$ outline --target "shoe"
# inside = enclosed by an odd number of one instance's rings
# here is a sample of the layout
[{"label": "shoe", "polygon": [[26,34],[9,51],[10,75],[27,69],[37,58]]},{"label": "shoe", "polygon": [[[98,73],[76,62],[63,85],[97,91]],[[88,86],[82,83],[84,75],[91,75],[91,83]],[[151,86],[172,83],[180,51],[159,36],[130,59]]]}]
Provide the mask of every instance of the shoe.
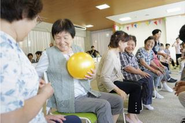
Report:
[{"label": "shoe", "polygon": [[163,99],[164,97],[161,95],[155,90],[154,92],[154,96],[159,99]]},{"label": "shoe", "polygon": [[185,123],[185,118],[183,118],[180,123]]},{"label": "shoe", "polygon": [[143,103],[143,106],[149,110],[155,110],[153,109],[155,108],[150,105],[144,105]]},{"label": "shoe", "polygon": [[165,90],[172,93],[173,91],[173,89],[172,89],[168,86],[166,82],[164,82],[163,85],[163,90]]},{"label": "shoe", "polygon": [[172,83],[178,82],[177,81],[177,79],[169,78],[167,81],[167,82]]}]

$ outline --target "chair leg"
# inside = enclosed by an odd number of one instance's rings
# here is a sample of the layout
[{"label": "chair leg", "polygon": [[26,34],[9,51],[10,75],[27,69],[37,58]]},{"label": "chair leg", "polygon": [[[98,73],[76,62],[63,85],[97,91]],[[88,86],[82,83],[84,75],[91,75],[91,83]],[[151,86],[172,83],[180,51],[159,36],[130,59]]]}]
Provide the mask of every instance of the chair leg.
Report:
[{"label": "chair leg", "polygon": [[123,123],[126,123],[125,113],[123,111]]}]

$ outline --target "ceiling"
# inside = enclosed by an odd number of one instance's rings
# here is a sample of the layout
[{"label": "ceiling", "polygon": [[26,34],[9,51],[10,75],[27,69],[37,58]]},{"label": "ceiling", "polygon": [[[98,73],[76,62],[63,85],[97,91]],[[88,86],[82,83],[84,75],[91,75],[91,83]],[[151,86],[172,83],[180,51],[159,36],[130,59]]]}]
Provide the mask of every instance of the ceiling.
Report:
[{"label": "ceiling", "polygon": [[[116,20],[111,19],[113,20],[108,19],[109,16],[116,17],[114,16],[118,16],[121,14],[128,14],[128,13],[140,10],[146,9],[147,12],[148,8],[160,6],[183,1],[185,0],[42,0],[44,5],[43,11],[42,11],[41,15],[44,19],[45,22],[54,23],[57,19],[62,18],[66,18],[70,19],[73,23],[77,25],[84,26],[90,24],[94,25],[95,26],[91,28],[87,28],[87,30],[92,31],[105,29],[110,28],[112,28]],[[107,3],[110,7],[110,8],[102,10],[97,9],[95,6]],[[160,10],[161,9],[157,8],[158,11],[150,11],[149,15],[153,13],[157,13],[154,15],[159,15],[157,14],[158,12],[160,16]]]}]

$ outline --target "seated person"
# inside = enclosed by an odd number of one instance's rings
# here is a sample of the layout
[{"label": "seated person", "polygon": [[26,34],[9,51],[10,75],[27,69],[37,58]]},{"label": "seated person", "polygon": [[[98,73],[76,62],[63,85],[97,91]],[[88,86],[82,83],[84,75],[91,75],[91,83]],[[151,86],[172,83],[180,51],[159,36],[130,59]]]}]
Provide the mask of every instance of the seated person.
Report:
[{"label": "seated person", "polygon": [[166,49],[165,47],[164,52],[170,57],[170,61],[172,65],[174,68],[175,69],[176,69],[174,60],[172,59],[171,54],[169,49],[170,45],[171,44],[166,43]]},{"label": "seated person", "polygon": [[35,60],[33,58],[33,54],[32,53],[28,53],[28,55],[27,56],[31,63],[35,63]]},{"label": "seated person", "polygon": [[36,64],[39,60],[42,54],[42,51],[38,51],[34,54],[36,54],[36,62],[35,62]]},{"label": "seated person", "polygon": [[97,50],[96,51],[94,46],[91,46],[91,50],[86,52],[86,53],[90,54],[93,58],[100,57],[100,54]]},{"label": "seated person", "polygon": [[167,68],[168,67],[163,66],[159,60],[156,54],[154,52],[153,56],[154,55],[153,63],[154,61],[155,65],[154,64],[150,66],[153,67],[155,69],[160,71],[161,73],[162,75],[163,73],[162,85],[163,83],[163,89],[169,92],[173,92],[173,88],[172,90],[167,84],[166,81],[170,80],[171,79],[176,81],[174,82],[178,81],[170,77],[169,72]]},{"label": "seated person", "polygon": [[159,59],[162,64],[167,67],[170,72],[170,69],[169,68],[170,56],[167,54],[166,53],[164,50],[164,46],[163,43],[160,43],[160,48],[159,52],[162,53],[166,54],[167,57],[159,56]]},{"label": "seated person", "polygon": [[150,65],[154,64],[152,60],[153,60],[153,53],[154,53],[152,49],[154,45],[154,38],[153,36],[149,36],[144,42],[144,47],[138,49],[138,51],[136,53],[136,57],[138,60],[139,66],[141,70],[145,72],[150,74],[154,81],[154,91],[153,93],[156,98],[163,99],[164,97],[157,92],[157,88],[159,85],[163,77],[163,76],[160,71],[155,69],[150,66]]},{"label": "seated person", "polygon": [[39,18],[39,13],[41,12],[43,5],[41,0],[31,0],[27,1],[23,0],[13,0],[14,4],[9,0],[5,0],[1,1],[1,10],[1,17],[0,21],[2,25],[1,24],[0,39],[1,46],[0,55],[1,53],[0,62],[1,60],[0,69],[1,69],[0,76],[0,88],[1,86],[0,92],[1,98],[0,102],[1,106],[0,115],[0,122],[3,123],[46,123],[50,123],[54,120],[60,123],[73,123],[77,121],[77,123],[81,123],[79,119],[72,122],[68,122],[70,118],[66,117],[66,118],[60,115],[47,115],[45,118],[42,112],[42,108],[47,99],[53,94],[53,89],[51,84],[45,84],[40,87],[40,91],[38,93],[39,84],[38,77],[37,73],[35,69],[31,64],[25,54],[19,46],[18,43],[23,40],[28,34],[36,25]]},{"label": "seated person", "polygon": [[133,52],[136,46],[136,37],[131,35],[130,36],[130,40],[128,41],[127,46],[125,50],[125,52],[120,53],[120,57],[122,68],[122,73],[125,79],[125,81],[129,80],[133,81],[138,82],[142,85],[142,101],[145,107],[150,110],[154,110],[155,109],[151,106],[152,102],[153,85],[153,81],[151,75],[143,71],[140,70],[139,67],[137,59],[134,55]]},{"label": "seated person", "polygon": [[128,113],[126,116],[126,118],[127,122],[132,123],[142,123],[138,118],[136,114],[139,114],[142,107],[141,104],[141,86],[139,83],[135,82],[131,82],[123,80],[124,78],[121,72],[121,65],[119,57],[119,52],[123,52],[127,44],[127,42],[129,39],[129,38],[128,34],[122,31],[116,31],[111,37],[109,45],[109,50],[105,53],[101,59],[97,72],[96,80],[97,80],[99,90],[102,91],[112,93],[116,93],[121,96],[124,101],[127,97],[127,94],[129,94],[129,102]]},{"label": "seated person", "polygon": [[76,79],[71,76],[67,70],[67,62],[70,57],[75,53],[84,51],[81,48],[73,44],[73,40],[75,36],[75,28],[73,24],[70,20],[66,19],[59,19],[53,24],[52,29],[52,36],[54,40],[56,45],[47,49],[43,53],[36,67],[37,72],[40,78],[43,77],[43,74],[46,70],[48,78],[51,83],[55,91],[53,96],[49,99],[48,103],[48,107],[56,108],[58,112],[66,112],[70,113],[79,112],[91,112],[96,114],[98,119],[97,123],[115,123],[120,113],[123,113],[123,101],[121,97],[117,95],[93,91],[90,86],[90,81],[87,79],[92,79],[95,74],[93,70],[86,75],[86,79]]},{"label": "seated person", "polygon": [[179,70],[180,74],[183,70],[185,62],[185,43],[183,41],[182,46],[181,53],[182,53],[180,58],[178,58],[178,61],[180,65],[180,72]]}]

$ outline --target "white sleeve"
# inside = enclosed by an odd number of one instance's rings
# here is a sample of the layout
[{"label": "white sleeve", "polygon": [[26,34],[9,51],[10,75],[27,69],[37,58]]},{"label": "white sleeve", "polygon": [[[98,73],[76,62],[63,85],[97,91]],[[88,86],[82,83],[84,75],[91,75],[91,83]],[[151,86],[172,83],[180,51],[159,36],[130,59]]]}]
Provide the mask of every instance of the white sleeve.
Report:
[{"label": "white sleeve", "polygon": [[39,61],[36,66],[36,70],[40,79],[43,77],[45,71],[47,71],[49,64],[49,62],[48,57],[46,52],[45,50],[42,54],[42,55]]}]

